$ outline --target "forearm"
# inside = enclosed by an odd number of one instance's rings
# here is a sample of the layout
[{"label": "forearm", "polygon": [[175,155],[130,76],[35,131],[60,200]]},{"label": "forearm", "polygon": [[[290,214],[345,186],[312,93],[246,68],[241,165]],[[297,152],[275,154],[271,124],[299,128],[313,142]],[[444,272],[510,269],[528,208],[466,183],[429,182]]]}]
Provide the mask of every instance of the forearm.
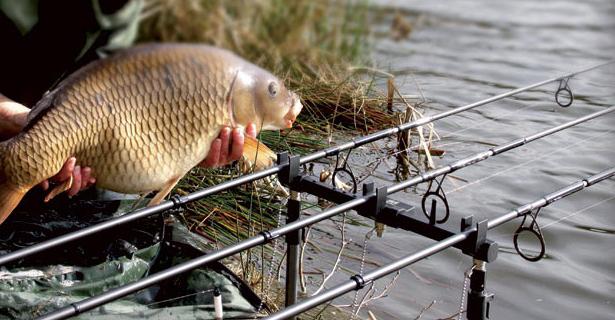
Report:
[{"label": "forearm", "polygon": [[30,110],[26,107],[9,99],[0,93],[0,141],[8,139],[18,134],[27,123],[27,117]]}]

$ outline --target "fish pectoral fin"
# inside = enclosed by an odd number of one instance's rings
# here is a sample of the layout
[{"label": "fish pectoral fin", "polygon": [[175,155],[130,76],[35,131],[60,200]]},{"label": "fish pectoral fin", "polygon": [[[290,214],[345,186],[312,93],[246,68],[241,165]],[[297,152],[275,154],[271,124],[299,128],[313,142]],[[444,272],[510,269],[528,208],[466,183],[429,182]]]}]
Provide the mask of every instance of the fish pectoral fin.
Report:
[{"label": "fish pectoral fin", "polygon": [[44,200],[44,202],[48,202],[55,197],[63,192],[67,191],[68,190],[72,187],[73,181],[73,177],[71,174],[68,179],[63,182],[52,189],[47,195]]},{"label": "fish pectoral fin", "polygon": [[181,176],[179,177],[170,179],[163,187],[162,189],[158,191],[152,200],[148,203],[147,207],[151,206],[158,205],[171,191],[181,178]]},{"label": "fish pectoral fin", "polygon": [[242,156],[245,163],[246,161],[249,165],[244,167],[244,172],[249,171],[250,167],[254,167],[254,170],[261,170],[266,168],[272,166],[276,158],[276,153],[269,149],[266,145],[255,138],[246,135],[243,148],[243,152]]}]

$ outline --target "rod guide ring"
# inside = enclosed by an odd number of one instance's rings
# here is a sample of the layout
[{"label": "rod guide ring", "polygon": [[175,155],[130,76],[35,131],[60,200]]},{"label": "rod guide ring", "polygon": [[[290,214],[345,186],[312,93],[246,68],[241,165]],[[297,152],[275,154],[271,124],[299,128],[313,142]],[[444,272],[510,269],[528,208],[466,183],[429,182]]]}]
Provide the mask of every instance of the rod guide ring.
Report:
[{"label": "rod guide ring", "polygon": [[[568,82],[570,78],[563,78],[565,79],[561,79],[557,90],[555,94],[555,98],[556,102],[560,107],[564,107],[565,108],[571,106],[574,101],[574,96],[568,84]],[[568,101],[564,100],[561,100],[560,96],[562,97],[567,96]]]},{"label": "rod guide ring", "polygon": [[[540,231],[530,227],[523,226],[517,229],[514,234],[513,242],[515,249],[520,256],[526,260],[532,262],[536,262],[540,260],[544,257],[545,253],[545,240]],[[524,232],[528,232],[538,239],[540,243],[540,251],[537,255],[533,256],[522,251],[519,246],[518,239],[519,235]]]}]

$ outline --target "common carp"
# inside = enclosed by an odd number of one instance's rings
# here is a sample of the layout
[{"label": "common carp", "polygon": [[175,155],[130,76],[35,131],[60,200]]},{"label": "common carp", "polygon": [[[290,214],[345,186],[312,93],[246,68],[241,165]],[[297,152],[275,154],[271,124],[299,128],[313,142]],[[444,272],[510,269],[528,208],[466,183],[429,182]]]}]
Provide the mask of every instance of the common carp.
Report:
[{"label": "common carp", "polygon": [[[39,101],[30,113],[27,126],[18,136],[0,144],[0,224],[8,217],[28,190],[58,173],[66,160],[74,155],[82,166],[91,167],[99,187],[123,193],[140,194],[158,191],[150,203],[159,203],[186,173],[206,157],[211,144],[224,126],[244,127],[251,122],[260,130],[277,130],[291,127],[302,108],[299,97],[272,74],[226,50],[205,45],[189,44],[149,44],[134,47],[86,65],[69,76]],[[60,191],[65,190],[69,185],[60,185]]]}]

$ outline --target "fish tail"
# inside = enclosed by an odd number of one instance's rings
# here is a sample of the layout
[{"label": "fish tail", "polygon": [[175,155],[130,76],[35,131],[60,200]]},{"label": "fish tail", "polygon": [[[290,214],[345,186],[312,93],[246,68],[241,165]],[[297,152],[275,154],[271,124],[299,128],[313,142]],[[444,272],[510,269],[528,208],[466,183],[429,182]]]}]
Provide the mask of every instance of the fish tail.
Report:
[{"label": "fish tail", "polygon": [[6,151],[6,143],[0,143],[0,217],[0,224],[2,224],[19,203],[29,189],[19,187],[10,181],[6,175],[5,157],[7,156]]}]

